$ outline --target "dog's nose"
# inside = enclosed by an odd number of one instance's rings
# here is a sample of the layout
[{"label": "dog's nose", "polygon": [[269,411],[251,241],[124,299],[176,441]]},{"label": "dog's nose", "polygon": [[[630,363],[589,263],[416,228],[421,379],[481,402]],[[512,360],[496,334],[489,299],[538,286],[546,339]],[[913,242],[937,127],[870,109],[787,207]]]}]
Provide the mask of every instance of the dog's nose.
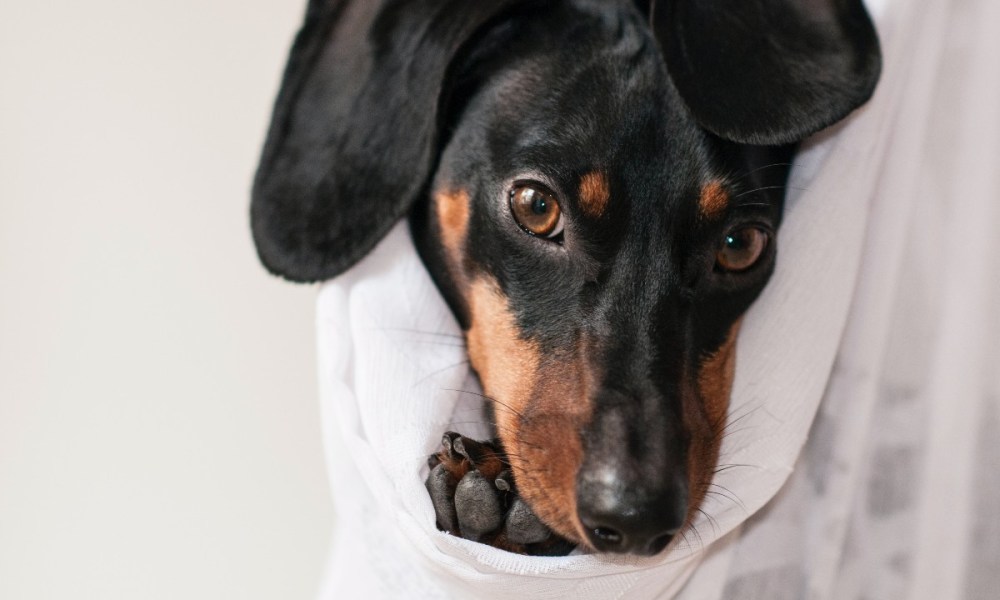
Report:
[{"label": "dog's nose", "polygon": [[684,483],[677,481],[659,485],[651,485],[646,482],[627,482],[605,473],[597,477],[580,477],[577,493],[578,516],[593,547],[602,552],[629,553],[647,556],[658,554],[666,547],[685,522],[687,503],[687,489]]}]

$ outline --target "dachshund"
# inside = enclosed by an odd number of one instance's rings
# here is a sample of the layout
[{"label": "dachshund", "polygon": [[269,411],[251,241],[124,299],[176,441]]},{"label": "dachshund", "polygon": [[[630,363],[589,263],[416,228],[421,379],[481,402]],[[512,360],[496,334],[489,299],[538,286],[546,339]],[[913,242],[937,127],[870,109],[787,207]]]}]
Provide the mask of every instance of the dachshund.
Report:
[{"label": "dachshund", "polygon": [[510,550],[535,554],[561,554],[578,545],[587,550],[650,556],[663,551],[698,511],[716,467],[734,371],[734,347],[742,316],[764,287],[774,268],[786,181],[797,142],[847,116],[872,96],[882,65],[875,27],[860,0],[310,0],[286,68],[252,191],[251,225],[259,257],[270,272],[299,283],[333,278],[360,260],[405,216],[420,256],[463,331],[470,363],[482,386],[498,439],[484,443],[448,432],[427,481],[440,529]]}]

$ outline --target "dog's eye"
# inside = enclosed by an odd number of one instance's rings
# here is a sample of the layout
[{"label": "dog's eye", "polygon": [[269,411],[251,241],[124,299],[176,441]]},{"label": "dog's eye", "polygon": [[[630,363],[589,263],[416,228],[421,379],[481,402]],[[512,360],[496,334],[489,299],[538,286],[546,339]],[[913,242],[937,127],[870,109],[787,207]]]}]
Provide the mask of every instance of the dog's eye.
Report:
[{"label": "dog's eye", "polygon": [[510,193],[510,209],[516,221],[524,230],[533,235],[553,239],[562,233],[564,225],[560,206],[554,195],[538,186],[524,184],[515,186]]},{"label": "dog's eye", "polygon": [[722,245],[716,256],[718,266],[727,271],[737,272],[747,270],[758,262],[767,246],[769,238],[769,234],[761,228],[753,226],[744,226],[730,231],[725,235]]}]

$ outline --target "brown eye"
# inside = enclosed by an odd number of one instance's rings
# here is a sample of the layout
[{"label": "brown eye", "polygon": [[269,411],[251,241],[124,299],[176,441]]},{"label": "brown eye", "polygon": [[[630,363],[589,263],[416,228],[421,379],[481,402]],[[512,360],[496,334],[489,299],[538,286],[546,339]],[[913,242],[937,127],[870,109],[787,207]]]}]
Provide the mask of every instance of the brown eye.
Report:
[{"label": "brown eye", "polygon": [[563,231],[563,222],[561,210],[558,202],[552,194],[539,187],[528,185],[518,185],[510,191],[510,209],[515,219],[522,228],[533,235],[553,239]]},{"label": "brown eye", "polygon": [[734,272],[747,270],[758,262],[767,246],[769,234],[762,229],[751,226],[745,226],[731,231],[724,237],[722,245],[716,256],[718,265],[725,270]]}]

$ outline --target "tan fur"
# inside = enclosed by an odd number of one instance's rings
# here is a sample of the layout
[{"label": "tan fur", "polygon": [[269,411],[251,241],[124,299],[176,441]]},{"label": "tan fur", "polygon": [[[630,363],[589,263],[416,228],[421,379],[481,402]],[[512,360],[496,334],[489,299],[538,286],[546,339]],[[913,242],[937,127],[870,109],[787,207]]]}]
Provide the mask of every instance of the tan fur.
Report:
[{"label": "tan fur", "polygon": [[697,398],[685,398],[684,415],[686,425],[692,437],[688,460],[690,494],[687,525],[692,521],[707,492],[716,468],[727,415],[735,368],[735,345],[741,321],[737,320],[732,326],[726,339],[717,351],[700,362],[697,377]]},{"label": "tan fur", "polygon": [[434,195],[435,209],[441,230],[442,241],[448,255],[450,266],[454,276],[459,280],[464,276],[462,262],[469,221],[470,198],[467,191],[458,188],[458,190],[440,191]]},{"label": "tan fur", "polygon": [[469,297],[471,325],[467,333],[467,342],[471,364],[478,374],[486,396],[494,400],[498,434],[508,454],[519,492],[541,519],[559,534],[577,541],[585,540],[576,516],[575,476],[582,461],[582,444],[577,433],[590,417],[586,379],[583,375],[578,352],[570,351],[565,358],[550,357],[543,363],[537,344],[522,338],[507,301],[494,280],[479,278],[471,283]]},{"label": "tan fur", "polygon": [[[563,355],[548,357],[542,366],[534,392],[534,401],[522,424],[518,451],[530,470],[518,482],[520,492],[530,504],[538,516],[559,534],[578,543],[590,544],[577,515],[576,477],[583,460],[583,446],[579,433],[590,420],[593,412],[590,391],[594,384],[594,377],[587,365],[584,353],[578,344]],[[544,467],[531,469],[531,464]]]},{"label": "tan fur", "polygon": [[729,195],[725,189],[723,183],[719,181],[712,181],[702,187],[701,193],[699,199],[699,210],[702,218],[713,219],[720,217],[728,206],[729,200]]},{"label": "tan fur", "polygon": [[494,280],[481,278],[474,281],[469,289],[470,327],[467,333],[467,344],[471,364],[478,374],[486,395],[503,403],[497,407],[497,423],[501,436],[507,431],[517,431],[518,415],[527,410],[537,375],[539,363],[539,351],[536,344],[522,339],[507,301]]},{"label": "tan fur", "polygon": [[585,174],[581,179],[579,189],[580,206],[586,216],[592,218],[600,218],[604,213],[610,198],[610,189],[607,177],[604,173],[595,170]]}]

